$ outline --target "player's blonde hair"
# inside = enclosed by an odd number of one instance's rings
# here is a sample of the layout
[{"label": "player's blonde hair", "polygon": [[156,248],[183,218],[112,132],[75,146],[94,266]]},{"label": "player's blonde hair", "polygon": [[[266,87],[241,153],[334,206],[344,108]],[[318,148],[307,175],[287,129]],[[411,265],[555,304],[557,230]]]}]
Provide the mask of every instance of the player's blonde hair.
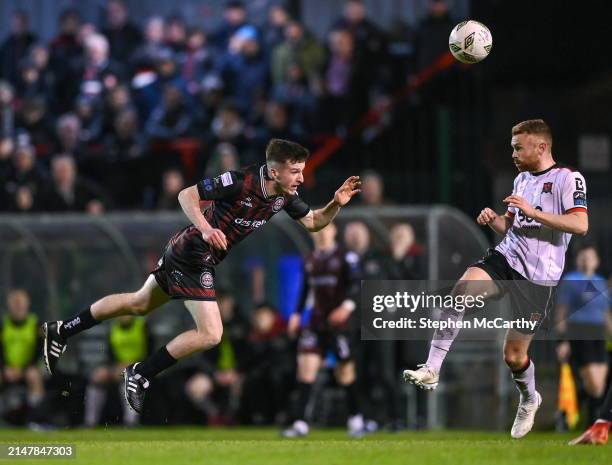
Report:
[{"label": "player's blonde hair", "polygon": [[549,148],[552,147],[552,133],[550,128],[546,122],[542,119],[535,119],[523,121],[515,125],[512,129],[512,135],[525,134],[532,134],[541,136],[545,139],[549,146]]}]

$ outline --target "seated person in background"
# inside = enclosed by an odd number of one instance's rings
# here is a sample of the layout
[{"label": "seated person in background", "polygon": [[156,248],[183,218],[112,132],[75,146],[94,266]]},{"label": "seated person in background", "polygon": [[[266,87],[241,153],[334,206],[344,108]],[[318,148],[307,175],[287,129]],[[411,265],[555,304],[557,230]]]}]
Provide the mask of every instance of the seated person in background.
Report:
[{"label": "seated person in background", "polygon": [[39,405],[43,399],[45,391],[42,370],[36,365],[42,353],[42,339],[39,329],[37,316],[30,312],[30,299],[28,293],[23,289],[10,289],[7,295],[7,304],[8,310],[1,319],[0,334],[0,354],[1,384],[5,387],[19,383],[25,383],[27,391],[27,405],[31,409]]},{"label": "seated person in background", "polygon": [[224,329],[221,341],[218,345],[204,353],[199,357],[197,370],[188,378],[185,388],[186,394],[198,410],[205,414],[209,425],[227,425],[234,422],[234,416],[237,410],[241,392],[242,376],[238,369],[247,348],[245,344],[247,329],[239,314],[234,298],[231,294],[222,290],[216,290],[216,296]]},{"label": "seated person in background", "polygon": [[108,365],[96,368],[90,376],[85,395],[85,426],[90,427],[98,426],[106,400],[109,386],[114,386],[118,389],[123,415],[123,425],[132,426],[139,424],[139,414],[129,407],[123,393],[123,377],[122,373],[126,366],[144,358],[148,355],[152,348],[151,334],[144,319],[136,318],[131,315],[124,315],[113,321],[108,335],[109,361]]},{"label": "seated person in background", "polygon": [[244,375],[243,394],[241,401],[241,415],[243,423],[254,424],[263,424],[278,423],[287,406],[288,394],[294,383],[294,372],[293,368],[294,356],[290,348],[290,342],[286,334],[285,325],[277,310],[271,305],[267,303],[262,303],[255,308],[252,318],[250,332],[248,336],[248,347],[242,363]]}]

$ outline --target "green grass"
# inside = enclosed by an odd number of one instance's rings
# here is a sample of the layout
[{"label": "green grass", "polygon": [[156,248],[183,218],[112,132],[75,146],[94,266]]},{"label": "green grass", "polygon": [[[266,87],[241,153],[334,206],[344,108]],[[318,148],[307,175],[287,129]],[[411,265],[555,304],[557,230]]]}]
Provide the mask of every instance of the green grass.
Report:
[{"label": "green grass", "polygon": [[49,433],[36,433],[24,430],[0,430],[0,444],[29,443],[68,443],[76,445],[77,457],[71,460],[15,459],[0,459],[0,463],[111,465],[117,464],[152,465],[198,464],[215,465],[293,465],[310,464],[323,465],[346,464],[354,465],[419,464],[468,464],[557,465],[561,463],[597,465],[612,462],[612,444],[601,447],[570,447],[565,444],[573,435],[549,433],[533,433],[520,441],[510,440],[509,434],[459,431],[431,432],[377,433],[360,440],[349,440],[344,431],[336,430],[315,431],[307,439],[282,440],[275,429],[144,428],[129,430],[118,428],[111,429],[54,431]]}]

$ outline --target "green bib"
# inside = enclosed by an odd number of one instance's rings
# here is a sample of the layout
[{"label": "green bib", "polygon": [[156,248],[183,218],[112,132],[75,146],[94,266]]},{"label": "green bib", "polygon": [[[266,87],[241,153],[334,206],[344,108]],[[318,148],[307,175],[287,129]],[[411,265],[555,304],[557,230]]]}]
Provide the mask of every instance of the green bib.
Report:
[{"label": "green bib", "polygon": [[7,366],[15,368],[25,368],[34,358],[36,349],[38,336],[37,319],[36,315],[30,313],[24,323],[20,325],[15,324],[6,314],[3,320],[2,340],[5,363]]},{"label": "green bib", "polygon": [[131,363],[143,360],[147,353],[147,337],[145,323],[144,319],[136,319],[127,327],[122,327],[119,322],[115,321],[111,326],[110,335],[110,343],[112,352],[117,361],[123,363]]}]

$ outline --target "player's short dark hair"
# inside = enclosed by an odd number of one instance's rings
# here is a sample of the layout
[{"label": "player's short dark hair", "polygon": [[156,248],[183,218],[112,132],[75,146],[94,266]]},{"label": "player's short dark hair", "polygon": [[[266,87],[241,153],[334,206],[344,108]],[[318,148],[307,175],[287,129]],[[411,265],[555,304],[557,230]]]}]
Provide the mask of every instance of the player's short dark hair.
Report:
[{"label": "player's short dark hair", "polygon": [[550,128],[546,122],[542,119],[535,119],[523,121],[515,125],[512,129],[512,135],[525,134],[534,134],[542,136],[546,139],[552,148],[552,132]]},{"label": "player's short dark hair", "polygon": [[271,139],[266,148],[266,162],[275,162],[283,164],[287,162],[292,163],[303,162],[307,160],[310,154],[308,150],[299,144],[291,141],[280,139]]}]

